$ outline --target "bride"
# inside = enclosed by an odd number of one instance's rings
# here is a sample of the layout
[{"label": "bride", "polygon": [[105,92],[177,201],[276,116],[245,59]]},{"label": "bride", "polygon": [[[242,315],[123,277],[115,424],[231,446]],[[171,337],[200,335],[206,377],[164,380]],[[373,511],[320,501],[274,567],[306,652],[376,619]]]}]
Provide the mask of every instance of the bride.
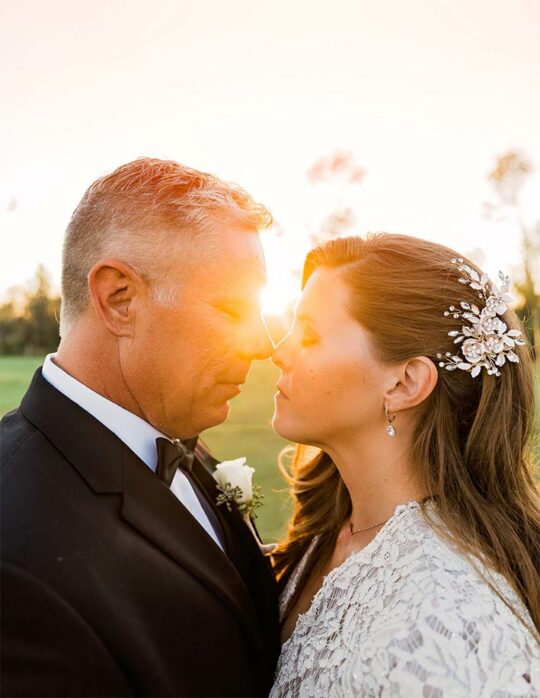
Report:
[{"label": "bride", "polygon": [[530,444],[534,406],[530,353],[509,302],[507,277],[496,286],[472,264],[441,245],[401,235],[378,234],[367,238],[336,239],[310,252],[305,263],[302,296],[292,330],[276,349],[272,360],[282,371],[273,426],[280,435],[297,443],[290,479],[295,506],[287,537],[273,555],[282,588],[281,604],[283,648],[271,697],[394,696],[417,698],[537,696],[540,687],[540,504],[531,469]]}]

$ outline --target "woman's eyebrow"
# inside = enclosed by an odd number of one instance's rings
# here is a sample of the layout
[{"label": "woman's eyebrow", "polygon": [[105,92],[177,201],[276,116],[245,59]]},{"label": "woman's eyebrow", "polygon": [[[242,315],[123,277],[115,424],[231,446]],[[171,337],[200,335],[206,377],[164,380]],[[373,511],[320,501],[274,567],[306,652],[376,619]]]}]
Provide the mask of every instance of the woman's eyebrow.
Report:
[{"label": "woman's eyebrow", "polygon": [[307,324],[308,325],[313,326],[314,324],[313,318],[307,313],[306,312],[302,312],[297,315],[297,320],[303,324]]}]

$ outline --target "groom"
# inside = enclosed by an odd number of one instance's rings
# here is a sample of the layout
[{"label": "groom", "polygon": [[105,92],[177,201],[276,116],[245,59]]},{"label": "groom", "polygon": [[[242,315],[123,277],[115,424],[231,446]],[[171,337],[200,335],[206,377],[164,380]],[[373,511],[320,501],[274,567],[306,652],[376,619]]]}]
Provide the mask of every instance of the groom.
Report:
[{"label": "groom", "polygon": [[268,358],[272,348],[256,300],[266,277],[258,230],[270,222],[270,214],[240,189],[174,162],[141,158],[92,183],[69,222],[64,245],[60,347],[37,372],[19,408],[2,419],[2,691],[9,696],[260,696],[268,693],[279,648],[276,587],[270,567],[238,512],[216,506],[217,489],[209,468],[215,463],[197,441],[198,433],[224,421],[253,360]]}]

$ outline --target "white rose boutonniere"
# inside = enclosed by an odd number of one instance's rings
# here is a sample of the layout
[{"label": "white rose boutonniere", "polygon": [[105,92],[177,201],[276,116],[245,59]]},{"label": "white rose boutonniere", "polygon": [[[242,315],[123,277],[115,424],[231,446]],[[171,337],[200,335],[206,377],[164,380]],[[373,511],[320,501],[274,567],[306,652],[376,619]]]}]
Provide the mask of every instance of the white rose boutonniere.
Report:
[{"label": "white rose boutonniere", "polygon": [[235,502],[242,514],[246,513],[253,514],[256,507],[260,506],[262,498],[259,489],[256,486],[255,499],[254,501],[254,489],[252,480],[255,469],[245,464],[247,458],[243,457],[229,461],[225,461],[217,465],[214,476],[218,483],[218,489],[222,492],[217,501],[218,505],[225,504],[230,511],[231,509],[231,503]]},{"label": "white rose boutonniere", "polygon": [[255,510],[262,505],[263,496],[259,485],[254,485],[252,481],[255,469],[247,465],[245,456],[234,460],[224,461],[216,466],[214,477],[218,484],[219,495],[216,500],[218,506],[225,505],[230,512],[234,502],[256,540],[263,555],[270,555],[275,548],[274,544],[265,545],[261,543],[251,521],[251,516],[256,517]]}]

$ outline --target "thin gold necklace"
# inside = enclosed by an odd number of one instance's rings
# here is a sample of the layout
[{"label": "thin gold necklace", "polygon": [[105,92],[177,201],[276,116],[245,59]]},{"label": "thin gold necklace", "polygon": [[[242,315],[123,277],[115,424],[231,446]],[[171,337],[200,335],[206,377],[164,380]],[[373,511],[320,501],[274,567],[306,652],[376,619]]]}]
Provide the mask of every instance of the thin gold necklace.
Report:
[{"label": "thin gold necklace", "polygon": [[[352,521],[350,521],[349,526],[350,534],[353,535],[373,529],[384,524],[392,518],[392,516],[387,519],[381,522],[366,528],[354,530]],[[436,500],[438,498],[435,496],[427,496],[422,499],[418,502],[423,505],[427,501],[432,499]]]},{"label": "thin gold necklace", "polygon": [[360,529],[354,530],[352,520],[349,524],[349,528],[351,536],[356,534],[359,533],[367,531],[382,525],[386,523],[392,517],[389,517],[389,518],[383,521],[372,526]]}]

